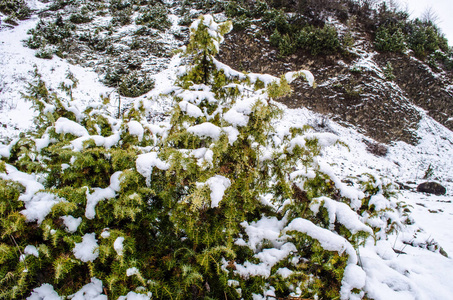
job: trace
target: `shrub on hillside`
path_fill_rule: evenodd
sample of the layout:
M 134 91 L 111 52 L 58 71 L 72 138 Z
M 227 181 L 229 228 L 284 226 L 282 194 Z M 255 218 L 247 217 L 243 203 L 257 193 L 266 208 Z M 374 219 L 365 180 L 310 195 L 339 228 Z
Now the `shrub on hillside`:
M 141 15 L 136 19 L 136 24 L 141 25 L 146 25 L 152 28 L 162 30 L 170 27 L 171 23 L 168 18 L 168 9 L 164 5 L 160 4 L 156 4 L 150 7 L 146 7 L 143 11 Z
M 24 0 L 0 0 L 0 12 L 14 19 L 24 20 L 25 19 L 29 18 L 31 14 L 31 9 L 29 8 Z
M 437 50 L 447 52 L 449 48 L 448 43 L 444 36 L 440 34 L 439 29 L 431 24 L 422 22 L 417 19 L 409 24 L 408 35 L 408 42 L 409 48 L 413 50 L 417 57 L 424 58 Z
M 332 26 L 326 25 L 322 28 L 317 28 L 313 26 L 309 26 L 305 27 L 301 30 L 297 36 L 297 46 L 309 52 L 313 55 L 320 55 L 333 54 L 338 52 L 341 48 L 341 44 L 338 35 L 337 30 Z
M 229 22 L 217 24 L 209 14 L 192 23 L 190 40 L 184 52 L 189 63 L 178 70 L 177 81 L 169 93 L 175 101 L 167 128 L 147 123 L 145 105 L 139 101 L 127 109 L 121 118 L 115 118 L 108 103 L 90 106 L 82 111 L 71 101 L 50 92 L 38 72 L 26 95 L 38 112 L 36 131 L 24 135 L 10 144 L 0 163 L 0 298 L 21 299 L 31 295 L 37 299 L 43 293 L 50 297 L 67 296 L 76 299 L 88 294 L 93 297 L 156 299 L 287 298 L 363 298 L 366 275 L 360 264 L 357 249 L 369 236 L 373 242 L 387 238 L 387 234 L 405 222 L 400 206 L 392 199 L 391 185 L 372 176 L 357 177 L 356 186 L 349 187 L 336 178 L 328 164 L 317 158 L 324 147 L 342 144 L 334 134 L 312 132 L 308 126 L 275 130 L 273 123 L 282 113 L 272 100 L 289 94 L 291 80 L 303 76 L 313 87 L 315 79 L 309 71 L 288 72 L 279 78 L 264 74 L 246 74 L 233 70 L 215 59 L 224 35 L 233 25 Z M 75 82 L 68 78 L 72 83 L 61 85 L 66 94 Z
M 405 35 L 402 31 L 398 26 L 394 27 L 386 26 L 380 26 L 377 31 L 374 43 L 376 50 L 384 52 L 390 52 L 403 53 L 407 50 L 406 39 Z

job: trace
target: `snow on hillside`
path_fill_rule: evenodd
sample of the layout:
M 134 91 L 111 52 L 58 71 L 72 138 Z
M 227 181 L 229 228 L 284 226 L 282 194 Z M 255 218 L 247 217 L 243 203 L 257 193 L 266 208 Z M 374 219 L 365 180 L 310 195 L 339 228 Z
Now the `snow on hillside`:
M 321 162 L 329 164 L 340 179 L 364 173 L 376 174 L 403 184 L 413 190 L 400 190 L 399 199 L 410 205 L 414 224 L 406 231 L 390 237 L 387 241 L 376 244 L 370 243 L 359 249 L 359 260 L 367 275 L 366 289 L 370 297 L 377 299 L 449 299 L 453 293 L 451 281 L 453 274 L 453 232 L 451 228 L 453 221 L 453 133 L 426 115 L 419 124 L 418 134 L 421 139 L 419 145 L 413 146 L 400 142 L 389 146 L 386 157 L 379 157 L 367 152 L 364 140 L 370 140 L 353 128 L 346 128 L 332 121 L 324 122 L 322 130 L 334 133 L 349 146 L 349 151 L 342 146 L 335 146 L 328 149 L 322 154 Z M 71 65 L 58 57 L 48 60 L 36 58 L 34 51 L 23 47 L 22 42 L 26 37 L 27 30 L 34 27 L 37 21 L 36 16 L 14 28 L 0 28 L 0 141 L 5 142 L 16 137 L 22 132 L 33 129 L 33 119 L 34 113 L 29 102 L 23 100 L 20 93 L 26 91 L 27 83 L 33 79 L 33 70 L 35 64 L 52 91 L 58 92 L 57 86 L 64 80 L 67 72 L 72 72 L 79 81 L 79 85 L 74 91 L 74 96 L 77 106 L 82 107 L 100 101 L 100 94 L 108 95 L 115 100 L 112 89 L 104 86 L 99 80 L 98 75 L 89 69 Z M 155 89 L 139 98 L 145 100 L 145 105 L 153 109 L 157 115 L 166 113 L 171 106 L 170 100 L 158 97 L 159 93 L 168 89 L 175 78 L 176 69 L 181 61 L 176 55 L 171 61 L 167 69 L 154 76 L 156 83 Z M 279 127 L 299 126 L 309 124 L 317 128 L 323 117 L 304 108 L 285 109 L 285 116 L 274 126 Z M 433 178 L 447 187 L 447 193 L 444 197 L 417 193 L 414 191 L 417 184 L 423 182 L 423 177 L 430 164 L 433 169 Z M 437 243 L 451 258 L 445 257 L 438 252 L 429 250 Z M 414 238 L 413 231 L 416 225 L 422 229 Z M 123 98 L 124 106 L 129 101 Z M 111 105 L 118 105 L 113 100 Z

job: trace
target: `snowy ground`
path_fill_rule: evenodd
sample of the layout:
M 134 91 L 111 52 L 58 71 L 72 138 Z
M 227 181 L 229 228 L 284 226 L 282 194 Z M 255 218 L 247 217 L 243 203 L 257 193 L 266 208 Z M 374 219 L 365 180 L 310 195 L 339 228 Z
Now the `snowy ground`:
M 346 151 L 344 147 L 338 146 L 328 149 L 323 155 L 322 159 L 330 164 L 340 178 L 365 172 L 387 177 L 415 188 L 417 184 L 424 181 L 422 177 L 430 164 L 434 169 L 433 178 L 447 187 L 447 195 L 443 196 L 426 195 L 406 190 L 400 192 L 399 199 L 412 206 L 412 215 L 416 225 L 423 230 L 415 238 L 410 230 L 390 237 L 386 245 L 368 245 L 360 250 L 361 263 L 367 273 L 367 289 L 370 296 L 376 299 L 452 299 L 453 291 L 453 260 L 419 246 L 425 245 L 428 249 L 434 239 L 449 256 L 453 257 L 453 187 L 453 133 L 427 116 L 421 120 L 418 133 L 421 139 L 417 146 L 411 146 L 401 142 L 390 145 L 387 157 L 378 157 L 367 152 L 363 140 L 368 138 L 360 134 L 352 128 L 345 128 L 333 122 L 328 122 L 328 128 L 349 145 L 350 151 Z M 98 75 L 91 70 L 71 65 L 57 57 L 50 60 L 37 59 L 34 55 L 34 51 L 23 47 L 22 42 L 27 36 L 27 30 L 34 27 L 38 19 L 32 18 L 13 28 L 0 27 L 0 141 L 14 138 L 24 131 L 33 128 L 32 118 L 34 114 L 29 103 L 22 99 L 21 94 L 33 78 L 32 73 L 35 64 L 50 88 L 57 92 L 57 85 L 64 80 L 68 70 L 72 72 L 79 81 L 79 86 L 75 90 L 74 97 L 80 107 L 100 100 L 99 94 L 109 95 L 113 101 L 115 97 L 110 88 L 105 87 L 99 80 Z M 157 96 L 170 86 L 180 59 L 174 56 L 166 70 L 155 76 L 156 88 L 140 98 L 158 114 L 166 113 L 172 103 Z M 293 110 L 285 109 L 285 115 L 278 125 L 284 126 L 319 123 L 321 116 L 302 108 Z M 398 254 L 390 249 L 394 248 L 404 253 Z M 419 245 L 414 247 L 407 243 Z

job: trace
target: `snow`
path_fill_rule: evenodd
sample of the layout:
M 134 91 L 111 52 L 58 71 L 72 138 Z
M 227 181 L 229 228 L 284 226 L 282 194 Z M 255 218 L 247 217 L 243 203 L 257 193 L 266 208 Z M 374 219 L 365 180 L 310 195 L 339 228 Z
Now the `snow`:
M 123 244 L 124 240 L 124 237 L 118 237 L 115 241 L 113 245 L 114 248 L 118 255 L 121 256 L 123 255 L 124 248 Z
M 70 215 L 65 215 L 67 216 L 62 216 L 61 219 L 62 219 L 64 224 L 66 227 L 66 231 L 70 233 L 74 233 L 76 232 L 78 227 L 81 223 L 82 222 L 82 218 L 81 217 L 75 218 L 74 217 Z
M 106 188 L 91 188 L 94 190 L 91 194 L 90 192 L 90 188 L 86 187 L 86 197 L 87 201 L 86 205 L 85 214 L 86 218 L 90 219 L 94 219 L 96 215 L 96 211 L 95 210 L 96 206 L 100 201 L 113 198 L 116 196 L 115 190 L 111 187 L 110 186 Z
M 342 281 L 342 288 L 340 293 L 341 299 L 351 299 L 351 291 L 354 289 L 364 289 L 366 282 L 366 274 L 360 266 L 353 264 L 349 264 L 345 269 Z
M 43 222 L 46 217 L 51 211 L 54 205 L 65 200 L 54 195 L 47 193 L 41 192 L 34 194 L 30 201 L 25 202 L 25 209 L 20 212 L 26 217 L 28 222 L 37 221 L 39 225 Z
M 150 300 L 151 298 L 150 296 L 142 294 L 139 294 L 131 291 L 125 296 L 121 296 L 117 299 L 120 300 Z
M 283 268 L 281 268 L 276 271 L 276 274 L 280 275 L 281 277 L 285 279 L 291 276 L 294 272 L 285 267 Z
M 126 270 L 126 274 L 128 277 L 131 276 L 140 274 L 139 270 L 135 267 L 131 267 L 133 268 L 129 268 Z
M 346 204 L 341 202 L 336 201 L 326 197 L 319 197 L 321 198 L 314 199 L 310 205 L 310 209 L 312 210 L 315 215 L 319 212 L 320 205 L 326 208 L 328 212 L 330 224 L 330 229 L 334 230 L 336 220 L 337 221 L 344 226 L 352 233 L 350 234 L 355 234 L 360 231 L 366 232 L 372 234 L 373 232 L 371 228 L 367 226 L 359 220 L 359 216 Z
M 221 128 L 209 122 L 204 122 L 204 123 L 192 126 L 187 129 L 187 132 L 191 133 L 197 136 L 202 138 L 205 137 L 209 137 L 213 139 L 213 140 L 217 140 L 220 138 L 221 132 Z
M 225 120 L 231 124 L 236 127 L 239 126 L 246 126 L 249 120 L 249 117 L 239 112 L 232 108 L 227 112 L 223 116 Z
M 39 253 L 36 247 L 32 245 L 27 245 L 24 249 L 24 254 L 27 255 L 32 255 L 36 257 L 39 257 Z
M 310 71 L 306 70 L 300 70 L 302 71 L 298 71 L 288 72 L 284 74 L 285 78 L 289 84 L 297 78 L 301 76 L 305 78 L 310 86 L 313 87 L 314 85 L 315 80 L 314 76 Z
M 68 298 L 72 300 L 108 300 L 107 296 L 103 294 L 103 285 L 102 281 L 94 277 L 92 279 L 91 277 L 91 282 L 83 286 L 79 291 L 74 294 L 69 296 Z
M 211 208 L 213 208 L 218 207 L 220 202 L 224 196 L 225 190 L 229 188 L 231 184 L 231 181 L 227 178 L 223 176 L 219 175 L 215 175 L 207 180 L 204 184 L 208 185 L 211 191 L 210 197 L 211 199 Z
M 335 251 L 341 254 L 345 252 L 348 256 L 348 264 L 357 264 L 357 256 L 355 251 L 351 244 L 344 238 L 336 234 L 329 230 L 317 226 L 310 221 L 305 219 L 297 218 L 293 220 L 285 227 L 284 232 L 293 231 L 304 233 L 316 240 L 320 243 L 323 248 L 329 251 Z
M 119 142 L 120 138 L 120 134 L 119 133 L 115 133 L 110 136 L 106 137 L 105 137 L 97 135 L 85 135 L 71 141 L 71 145 L 73 146 L 73 151 L 80 151 L 84 149 L 83 144 L 85 141 L 89 140 L 93 140 L 97 146 L 103 146 L 107 149 L 108 149 L 115 145 Z
M 128 129 L 130 134 L 138 137 L 139 141 L 142 141 L 143 139 L 144 134 L 144 130 L 143 126 L 137 121 L 133 120 L 128 122 Z
M 196 118 L 200 117 L 204 115 L 200 108 L 197 106 L 184 100 L 180 102 L 178 104 L 181 110 L 181 111 L 185 112 L 190 116 Z
M 91 262 L 95 260 L 99 255 L 99 251 L 96 237 L 95 233 L 86 233 L 82 238 L 82 242 L 80 243 L 75 243 L 75 247 L 73 249 L 74 256 L 78 259 L 84 262 Z
M 107 238 L 108 238 L 110 237 L 110 233 L 109 228 L 105 228 L 101 233 L 101 237 L 106 239 Z
M 25 187 L 26 191 L 19 196 L 19 200 L 26 202 L 30 202 L 37 192 L 44 189 L 43 185 L 37 181 L 36 175 L 27 174 L 19 171 L 14 167 L 10 165 L 6 164 L 6 174 L 0 172 L 0 178 L 6 180 L 10 180 L 15 181 L 21 184 Z
M 233 145 L 236 140 L 237 140 L 239 135 L 240 135 L 239 131 L 235 128 L 231 126 L 227 126 L 229 127 L 223 127 L 222 129 L 228 136 L 230 146 L 231 145 Z
M 27 300 L 62 300 L 63 298 L 59 296 L 57 292 L 54 289 L 52 285 L 46 283 L 41 285 L 41 286 L 34 289 L 29 297 L 27 297 Z
M 56 133 L 63 134 L 71 134 L 80 137 L 89 135 L 88 132 L 85 127 L 75 122 L 63 117 L 60 117 L 55 123 L 55 129 Z
M 275 217 L 271 218 L 263 217 L 259 221 L 248 224 L 245 222 L 240 224 L 244 227 L 249 238 L 248 242 L 248 246 L 255 252 L 259 250 L 259 246 L 262 240 L 266 240 L 273 241 L 275 247 L 277 247 L 281 244 L 278 240 L 281 232 L 287 220 L 279 220 Z
M 206 100 L 209 103 L 214 103 L 218 101 L 214 98 L 214 93 L 211 92 L 209 87 L 201 85 L 201 86 L 197 87 L 202 90 L 197 90 L 189 91 L 185 90 L 176 94 L 176 96 L 182 99 L 182 101 L 185 101 L 192 104 L 199 105 L 202 101 Z
M 363 192 L 359 190 L 349 186 L 342 182 L 335 174 L 330 166 L 321 160 L 318 161 L 319 170 L 325 174 L 329 176 L 334 183 L 336 188 L 340 191 L 341 196 L 348 198 L 351 202 L 350 204 L 352 208 L 356 209 L 360 208 L 362 203 L 361 201 L 365 196 Z
M 157 152 L 150 152 L 148 153 L 139 155 L 136 161 L 136 168 L 139 173 L 146 178 L 147 184 L 149 185 L 151 181 L 151 175 L 154 167 L 156 167 L 161 170 L 168 170 L 171 166 L 157 157 Z

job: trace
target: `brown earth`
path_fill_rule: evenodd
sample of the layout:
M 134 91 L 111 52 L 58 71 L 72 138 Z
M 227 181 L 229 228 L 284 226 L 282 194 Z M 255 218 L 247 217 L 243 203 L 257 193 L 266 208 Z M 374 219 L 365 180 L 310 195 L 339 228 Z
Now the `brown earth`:
M 360 48 L 365 55 L 370 55 L 377 68 L 368 70 L 352 67 L 358 55 L 345 53 L 332 56 L 322 56 L 316 57 L 300 52 L 288 57 L 279 57 L 278 51 L 267 42 L 264 37 L 248 32 L 236 32 L 226 36 L 225 41 L 220 52 L 219 60 L 240 71 L 266 73 L 278 76 L 285 72 L 303 69 L 309 69 L 314 75 L 318 85 L 316 89 L 311 88 L 300 80 L 296 80 L 293 84 L 294 93 L 290 96 L 277 100 L 291 108 L 306 107 L 314 111 L 328 116 L 332 119 L 347 126 L 354 126 L 370 137 L 380 142 L 387 143 L 395 141 L 403 141 L 414 144 L 418 141 L 416 131 L 421 114 L 414 104 L 426 110 L 430 116 L 453 131 L 453 122 L 448 120 L 453 114 L 453 91 L 446 88 L 452 81 L 452 74 L 448 73 L 438 76 L 431 72 L 427 65 L 407 55 L 370 54 L 374 52 L 366 37 L 362 37 Z M 382 69 L 390 61 L 396 78 L 393 82 L 383 78 Z

